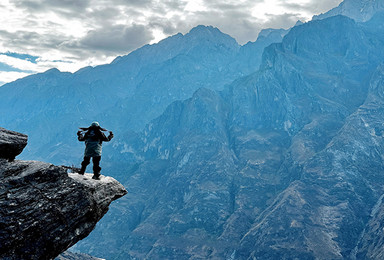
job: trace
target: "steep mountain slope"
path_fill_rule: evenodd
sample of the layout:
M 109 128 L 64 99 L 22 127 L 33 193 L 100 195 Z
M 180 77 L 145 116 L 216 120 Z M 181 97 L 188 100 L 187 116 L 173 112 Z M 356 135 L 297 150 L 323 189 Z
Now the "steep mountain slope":
M 75 246 L 91 254 L 118 259 L 142 258 L 155 259 L 187 259 L 191 258 L 246 259 L 250 258 L 273 259 L 347 259 L 367 249 L 356 249 L 363 231 L 370 219 L 371 212 L 380 196 L 384 180 L 381 175 L 383 142 L 372 130 L 382 131 L 381 81 L 382 69 L 376 69 L 384 57 L 382 31 L 374 34 L 370 25 L 384 21 L 384 17 L 379 14 L 370 22 L 361 25 L 346 17 L 338 16 L 297 26 L 286 35 L 282 43 L 272 45 L 265 50 L 261 70 L 251 75 L 239 79 L 221 92 L 204 89 L 197 90 L 191 99 L 171 104 L 163 114 L 149 124 L 136 141 L 116 144 L 116 150 L 128 151 L 121 156 L 134 163 L 126 169 L 129 174 L 121 177 L 131 193 L 121 200 L 125 207 L 118 207 L 101 226 L 107 226 L 109 222 L 116 226 L 113 234 L 119 233 L 120 240 L 111 242 L 111 235 L 104 236 L 103 229 L 99 229 L 86 240 Z M 97 238 L 102 247 L 91 246 Z
M 260 32 L 256 41 L 254 42 L 249 42 L 240 48 L 238 56 L 236 60 L 231 66 L 241 72 L 241 76 L 245 76 L 250 74 L 256 71 L 259 67 L 261 63 L 262 59 L 262 55 L 264 51 L 265 47 L 266 47 L 273 43 L 278 43 L 282 42 L 283 37 L 289 32 L 289 30 L 279 29 L 265 29 Z
M 369 219 L 377 199 L 381 196 L 384 183 L 383 166 L 382 160 L 384 143 L 381 134 L 383 127 L 382 113 L 384 108 L 382 97 L 382 83 L 383 71 L 381 67 L 371 83 L 371 90 L 365 103 L 355 112 L 347 118 L 343 126 L 322 151 L 318 153 L 304 163 L 300 179 L 291 183 L 289 187 L 277 197 L 273 204 L 264 213 L 259 216 L 254 225 L 241 241 L 240 258 L 246 258 L 256 256 L 262 256 L 267 259 L 280 258 L 299 258 L 312 257 L 318 259 L 350 259 L 355 257 L 355 248 L 362 232 Z M 380 248 L 372 245 L 366 244 L 363 251 L 370 247 Z M 367 259 L 361 256 L 357 259 Z M 255 249 L 250 252 L 249 248 Z
M 344 0 L 339 6 L 323 14 L 313 16 L 313 19 L 323 19 L 334 16 L 339 15 L 343 15 L 351 18 L 358 22 L 365 22 L 369 20 L 378 12 L 384 11 L 384 2 L 381 0 Z

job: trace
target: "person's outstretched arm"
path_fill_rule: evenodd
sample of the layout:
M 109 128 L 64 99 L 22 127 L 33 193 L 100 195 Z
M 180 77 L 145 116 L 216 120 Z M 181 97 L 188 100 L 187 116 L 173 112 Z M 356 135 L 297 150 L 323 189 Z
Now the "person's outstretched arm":
M 84 135 L 83 135 L 82 131 L 78 131 L 77 134 L 79 142 L 80 141 L 85 141 Z
M 107 138 L 106 135 L 102 132 L 101 131 L 102 141 L 104 141 L 109 142 L 114 136 L 112 131 L 109 131 L 109 134 Z
M 109 134 L 107 138 L 109 142 L 114 136 L 112 131 L 109 131 Z

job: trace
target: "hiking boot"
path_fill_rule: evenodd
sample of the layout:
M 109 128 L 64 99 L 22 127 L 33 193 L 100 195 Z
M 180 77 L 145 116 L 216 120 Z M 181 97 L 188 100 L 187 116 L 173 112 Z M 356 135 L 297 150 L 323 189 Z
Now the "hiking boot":
M 82 166 L 78 173 L 78 174 L 83 175 L 84 175 L 86 169 L 86 165 L 83 165 L 83 162 L 82 165 Z
M 99 180 L 100 178 L 100 172 L 99 171 L 95 171 L 93 176 L 92 179 Z

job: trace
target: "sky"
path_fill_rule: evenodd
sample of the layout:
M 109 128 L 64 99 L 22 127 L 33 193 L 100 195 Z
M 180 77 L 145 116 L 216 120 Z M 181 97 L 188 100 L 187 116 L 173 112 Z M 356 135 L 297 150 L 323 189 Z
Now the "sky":
M 85 66 L 94 66 L 111 62 L 115 57 L 125 55 L 146 44 L 154 44 L 167 37 L 179 33 L 187 33 L 194 27 L 198 25 L 211 25 L 232 36 L 242 45 L 250 41 L 255 41 L 261 29 L 272 28 L 290 28 L 299 20 L 305 22 L 311 20 L 313 15 L 323 13 L 339 5 L 343 0 L 189 0 L 0 0 L 0 74 L 0 86 L 22 77 L 55 68 L 64 71 L 74 72 Z

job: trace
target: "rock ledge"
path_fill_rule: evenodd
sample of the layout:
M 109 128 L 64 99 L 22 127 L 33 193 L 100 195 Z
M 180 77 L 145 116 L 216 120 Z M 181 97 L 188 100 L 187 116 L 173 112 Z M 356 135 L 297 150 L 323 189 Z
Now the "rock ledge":
M 124 196 L 127 192 L 123 186 L 113 178 L 102 176 L 100 181 L 91 179 L 91 174 L 80 175 L 68 172 L 65 168 L 46 163 L 34 161 L 11 161 L 2 157 L 0 161 L 0 259 L 53 259 L 80 240 L 86 237 L 94 228 L 96 224 L 108 210 L 109 205 L 112 201 Z M 5 132 L 0 129 L 0 136 Z M 0 148 L 0 153 L 5 151 Z

